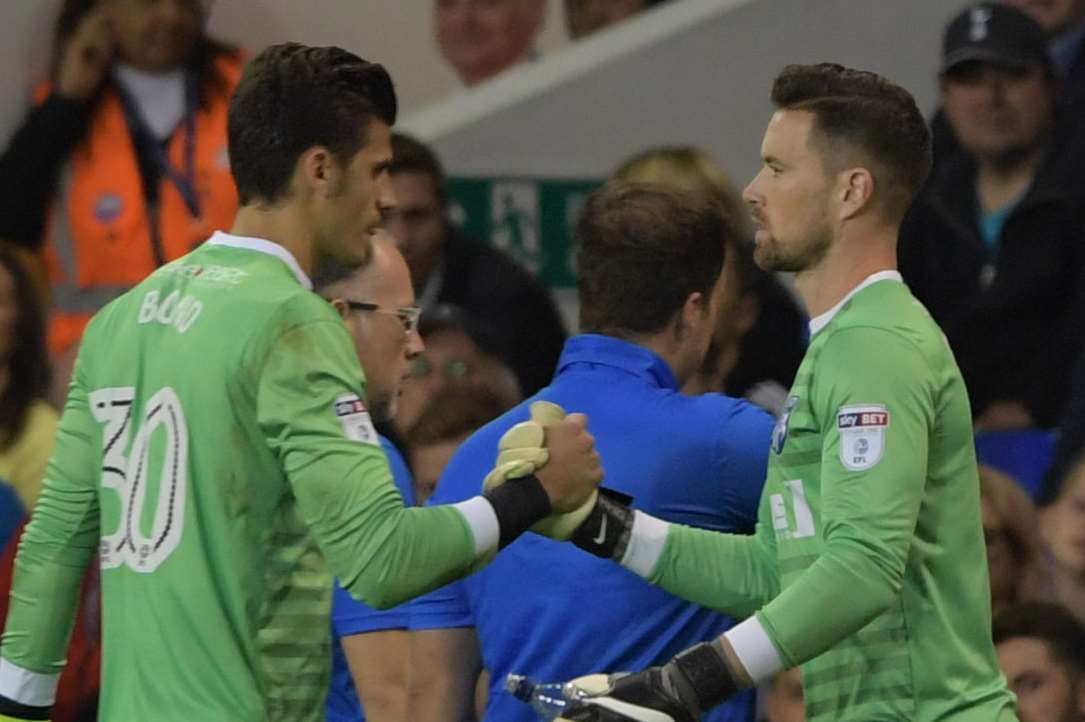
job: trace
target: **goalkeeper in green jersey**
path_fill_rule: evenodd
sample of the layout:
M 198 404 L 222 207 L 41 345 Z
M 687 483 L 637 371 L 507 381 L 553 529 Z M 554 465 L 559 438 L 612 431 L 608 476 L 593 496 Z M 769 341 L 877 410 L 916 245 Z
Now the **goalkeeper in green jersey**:
M 813 722 L 1007 722 L 1015 719 L 1014 701 L 997 666 L 991 638 L 990 602 L 969 401 L 957 366 L 941 332 L 895 271 L 897 227 L 930 170 L 930 135 L 909 93 L 874 74 L 826 64 L 785 68 L 771 94 L 776 108 L 762 142 L 763 167 L 744 193 L 757 225 L 755 259 L 766 270 L 792 272 L 810 314 L 811 342 L 773 436 L 756 535 L 747 538 L 669 524 L 602 498 L 573 539 L 582 548 L 612 559 L 676 595 L 747 620 L 719 638 L 691 648 L 663 666 L 622 677 L 584 679 L 580 685 L 597 695 L 565 712 L 566 720 L 691 720 L 739 690 L 769 679 L 779 670 L 802 664 L 807 719 Z
M 83 570 L 97 552 L 102 569 L 103 659 L 100 718 L 112 722 L 316 722 L 323 719 L 328 684 L 332 577 L 370 606 L 385 608 L 467 574 L 499 548 L 545 517 L 587 505 L 602 475 L 591 438 L 577 414 L 537 432 L 534 473 L 451 507 L 404 508 L 372 425 L 364 376 L 347 331 L 332 305 L 311 292 L 309 274 L 323 260 L 356 265 L 367 262 L 371 236 L 389 199 L 390 128 L 397 108 L 392 84 L 384 69 L 337 48 L 312 48 L 291 44 L 270 47 L 249 64 L 230 105 L 229 156 L 242 205 L 230 233 L 218 233 L 199 248 L 162 268 L 97 314 L 84 337 L 40 500 L 20 546 L 0 659 L 0 718 L 47 719 L 62 666 Z M 410 335 L 418 317 L 408 310 L 375 306 L 371 313 L 396 316 Z

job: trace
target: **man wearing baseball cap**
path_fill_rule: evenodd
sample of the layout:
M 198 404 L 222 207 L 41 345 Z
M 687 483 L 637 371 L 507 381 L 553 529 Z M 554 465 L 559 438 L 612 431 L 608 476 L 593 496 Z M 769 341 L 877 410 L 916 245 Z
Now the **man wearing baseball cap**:
M 906 282 L 945 330 L 965 379 L 979 430 L 1002 430 L 1054 426 L 1060 415 L 1072 357 L 1079 352 L 1085 319 L 1085 221 L 1081 151 L 1062 143 L 1055 122 L 1056 79 L 1043 30 L 1027 15 L 1004 4 L 986 2 L 969 6 L 949 24 L 945 33 L 940 81 L 946 120 L 961 145 L 959 152 L 941 163 L 923 198 L 916 203 L 902 227 L 899 249 L 900 266 Z

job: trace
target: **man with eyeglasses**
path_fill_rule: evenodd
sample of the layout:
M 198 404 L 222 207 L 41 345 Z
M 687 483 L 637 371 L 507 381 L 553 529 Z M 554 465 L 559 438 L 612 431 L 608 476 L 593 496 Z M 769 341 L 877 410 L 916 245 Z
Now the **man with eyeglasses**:
M 369 261 L 359 268 L 326 262 L 314 275 L 314 290 L 333 305 L 349 334 L 366 377 L 370 415 L 375 423 L 388 422 L 395 416 L 401 384 L 407 378 L 410 361 L 418 358 L 424 347 L 417 328 L 421 310 L 416 305 L 406 263 L 390 237 L 382 231 L 374 235 Z M 327 722 L 406 720 L 406 676 L 409 668 L 405 613 L 399 608 L 379 611 L 352 598 L 337 582 L 333 601 L 332 622 L 333 639 L 332 677 L 327 706 Z M 412 478 L 404 460 L 391 442 L 381 435 L 380 442 L 388 457 L 394 480 L 407 505 L 415 505 Z

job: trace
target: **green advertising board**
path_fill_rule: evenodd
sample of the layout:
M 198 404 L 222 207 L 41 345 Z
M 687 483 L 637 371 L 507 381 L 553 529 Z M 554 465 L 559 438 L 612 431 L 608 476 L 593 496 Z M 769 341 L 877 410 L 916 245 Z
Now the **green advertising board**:
M 510 254 L 552 289 L 575 288 L 576 276 L 574 230 L 576 222 L 588 194 L 601 183 L 595 180 L 563 180 L 539 178 L 460 178 L 448 179 L 450 216 L 453 223 L 467 235 L 486 241 Z

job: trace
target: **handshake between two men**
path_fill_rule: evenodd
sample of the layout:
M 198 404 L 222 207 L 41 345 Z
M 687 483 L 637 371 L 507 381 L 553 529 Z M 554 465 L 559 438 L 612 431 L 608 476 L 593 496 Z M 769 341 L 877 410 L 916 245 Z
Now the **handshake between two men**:
M 531 525 L 530 530 L 556 540 L 567 541 L 596 556 L 620 563 L 631 553 L 630 544 L 636 517 L 624 496 L 598 487 L 603 473 L 584 414 L 567 415 L 560 406 L 543 400 L 531 403 L 531 419 L 511 427 L 500 439 L 496 464 L 483 482 L 486 495 L 499 494 L 504 484 L 536 483 L 543 488 L 550 502 L 551 514 Z M 700 712 L 745 687 L 725 662 L 726 655 L 716 642 L 699 644 L 680 654 L 664 666 L 654 667 L 635 674 L 591 675 L 573 680 L 567 686 L 575 690 L 577 699 L 569 699 L 557 722 L 697 722 Z

